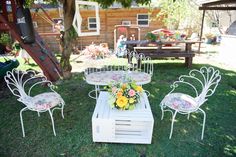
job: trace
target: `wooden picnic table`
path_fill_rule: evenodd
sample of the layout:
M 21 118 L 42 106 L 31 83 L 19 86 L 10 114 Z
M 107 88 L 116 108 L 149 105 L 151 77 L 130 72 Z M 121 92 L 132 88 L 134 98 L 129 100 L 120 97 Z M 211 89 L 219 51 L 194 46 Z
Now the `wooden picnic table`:
M 151 42 L 151 43 L 156 46 L 148 46 L 149 42 L 146 40 L 143 40 L 139 41 L 125 41 L 124 44 L 127 44 L 128 49 L 131 51 L 135 50 L 138 53 L 142 53 L 146 56 L 148 56 L 152 58 L 174 57 L 185 57 L 185 66 L 190 67 L 192 66 L 192 60 L 195 55 L 195 53 L 192 49 L 192 45 L 197 43 L 201 43 L 201 41 L 193 41 L 189 40 L 177 41 L 159 41 Z M 179 44 L 185 44 L 185 48 L 183 51 L 178 45 Z M 165 46 L 167 45 L 176 45 L 178 46 Z

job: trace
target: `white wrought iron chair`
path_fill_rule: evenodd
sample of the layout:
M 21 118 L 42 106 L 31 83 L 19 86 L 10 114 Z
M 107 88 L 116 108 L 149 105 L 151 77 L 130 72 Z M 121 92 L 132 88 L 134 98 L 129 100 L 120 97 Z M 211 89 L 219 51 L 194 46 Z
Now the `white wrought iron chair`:
M 131 71 L 138 71 L 146 73 L 151 77 L 153 76 L 153 72 L 154 68 L 153 67 L 153 63 L 151 58 L 152 57 L 146 56 L 142 53 L 137 53 L 136 51 L 132 51 L 127 53 L 128 63 L 128 70 Z M 150 94 L 150 92 L 146 90 L 144 90 L 146 93 L 148 97 Z
M 130 51 L 132 52 L 128 52 L 127 56 L 128 60 L 128 70 L 135 71 L 139 71 L 144 72 L 152 76 L 153 74 L 153 63 L 151 59 L 151 57 L 147 56 L 146 56 L 142 53 L 138 53 L 135 51 Z
M 173 127 L 175 119 L 177 113 L 183 114 L 187 114 L 189 119 L 190 114 L 194 112 L 202 112 L 204 116 L 203 119 L 203 123 L 202 130 L 201 139 L 203 139 L 205 126 L 206 116 L 206 114 L 203 109 L 200 108 L 208 99 L 209 96 L 212 96 L 216 89 L 221 79 L 221 76 L 219 70 L 216 70 L 212 67 L 201 67 L 199 71 L 195 69 L 190 71 L 188 75 L 184 75 L 180 76 L 178 80 L 176 81 L 170 86 L 172 89 L 164 98 L 161 102 L 160 104 L 162 112 L 162 115 L 161 120 L 163 119 L 165 110 L 166 111 L 170 111 L 172 114 L 172 118 L 171 129 L 169 137 L 169 139 L 171 139 L 173 130 Z M 185 92 L 186 93 L 182 93 L 184 90 Z M 188 92 L 187 94 L 186 92 L 187 90 Z
M 40 116 L 40 113 L 48 111 L 51 119 L 53 132 L 56 137 L 55 127 L 54 126 L 53 111 L 56 109 L 60 109 L 61 111 L 62 118 L 64 118 L 63 110 L 65 105 L 64 101 L 60 95 L 56 92 L 53 89 L 53 85 L 51 81 L 47 80 L 47 78 L 43 75 L 38 75 L 33 71 L 29 70 L 31 71 L 22 72 L 15 69 L 11 70 L 13 71 L 8 71 L 6 74 L 4 78 L 6 82 L 8 87 L 13 94 L 14 95 L 18 97 L 18 101 L 24 104 L 25 106 L 20 112 L 20 118 L 22 130 L 23 137 L 25 137 L 24 125 L 23 123 L 22 112 L 28 110 L 35 111 L 39 114 L 37 115 Z M 49 91 L 32 96 L 32 91 L 34 91 L 35 93 L 34 87 L 38 85 L 41 85 L 41 87 L 47 86 L 50 88 L 47 88 Z

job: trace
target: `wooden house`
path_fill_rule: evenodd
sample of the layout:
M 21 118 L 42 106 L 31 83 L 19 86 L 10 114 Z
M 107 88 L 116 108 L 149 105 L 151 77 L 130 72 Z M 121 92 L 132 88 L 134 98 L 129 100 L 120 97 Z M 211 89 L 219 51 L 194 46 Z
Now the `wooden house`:
M 98 44 L 103 43 L 107 43 L 110 49 L 113 49 L 117 39 L 114 38 L 114 31 L 116 25 L 122 25 L 139 28 L 139 35 L 134 32 L 129 33 L 135 33 L 136 40 L 139 39 L 144 39 L 145 34 L 150 31 L 164 27 L 162 21 L 155 19 L 156 15 L 160 10 L 158 9 L 150 10 L 146 8 L 131 8 L 127 9 L 121 8 L 110 8 L 108 9 L 99 9 L 100 27 L 100 35 L 92 36 L 85 36 L 77 38 L 77 47 L 82 50 L 86 46 L 90 45 L 91 43 Z M 55 50 L 56 48 L 60 47 L 56 45 L 59 43 L 58 36 L 59 34 L 53 28 L 53 24 L 49 21 L 44 18 L 46 16 L 39 12 L 34 16 L 33 20 L 35 24 L 35 28 L 45 39 L 48 44 L 48 46 Z M 80 12 L 82 19 L 82 23 L 81 27 L 82 31 L 93 31 L 96 27 L 96 19 L 94 14 L 94 10 L 86 9 L 81 9 Z M 57 9 L 48 9 L 47 12 L 49 16 L 53 19 L 57 20 L 60 16 L 60 11 Z M 129 40 L 130 34 L 125 37 Z M 34 14 L 34 12 L 31 13 Z

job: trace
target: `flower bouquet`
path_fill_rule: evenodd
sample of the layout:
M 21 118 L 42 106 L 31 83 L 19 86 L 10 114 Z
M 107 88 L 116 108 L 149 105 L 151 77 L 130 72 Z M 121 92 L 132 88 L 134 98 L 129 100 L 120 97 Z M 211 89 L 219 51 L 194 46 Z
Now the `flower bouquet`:
M 111 107 L 114 108 L 114 107 L 120 110 L 130 110 L 134 109 L 136 104 L 138 103 L 143 90 L 141 86 L 138 86 L 135 82 L 131 81 L 133 82 L 119 83 L 113 83 L 109 85 L 108 84 L 107 91 L 108 89 L 109 97 L 108 102 Z
M 87 45 L 86 49 L 83 50 L 82 53 L 83 54 L 91 56 L 91 58 L 96 59 L 101 59 L 106 57 L 109 53 L 109 52 L 108 48 L 100 45 L 101 46 L 99 46 L 92 44 L 88 46 Z

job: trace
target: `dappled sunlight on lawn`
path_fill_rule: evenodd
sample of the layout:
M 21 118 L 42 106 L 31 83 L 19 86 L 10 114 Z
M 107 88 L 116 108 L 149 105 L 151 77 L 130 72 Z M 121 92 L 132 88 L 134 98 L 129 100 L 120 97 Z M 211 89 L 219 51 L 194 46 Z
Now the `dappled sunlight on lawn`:
M 236 150 L 235 145 L 236 138 L 235 134 L 236 130 L 236 104 L 236 94 L 235 90 L 236 84 L 236 72 L 227 70 L 220 66 L 213 67 L 219 69 L 222 75 L 222 79 L 215 93 L 201 108 L 206 111 L 207 116 L 204 140 L 201 140 L 201 133 L 203 116 L 201 113 L 191 114 L 188 121 L 187 115 L 177 115 L 174 127 L 172 139 L 169 141 L 169 136 L 171 124 L 171 112 L 166 112 L 163 120 L 161 120 L 161 115 L 160 102 L 170 90 L 170 84 L 177 79 L 180 75 L 187 74 L 192 69 L 198 69 L 202 66 L 208 66 L 212 64 L 209 60 L 206 64 L 195 64 L 190 68 L 183 67 L 184 60 L 154 60 L 154 72 L 151 83 L 145 85 L 142 87 L 150 92 L 149 100 L 154 118 L 154 126 L 152 140 L 152 144 L 148 145 L 124 144 L 100 143 L 93 143 L 92 136 L 92 115 L 97 101 L 88 97 L 88 92 L 95 88 L 94 86 L 88 85 L 84 79 L 84 75 L 80 69 L 80 63 L 76 63 L 76 61 L 72 61 L 72 65 L 78 66 L 78 71 L 73 71 L 72 79 L 66 80 L 61 80 L 60 83 L 56 84 L 57 88 L 55 90 L 61 95 L 65 102 L 64 119 L 61 119 L 60 112 L 54 111 L 54 115 L 57 137 L 53 136 L 51 128 L 50 117 L 48 113 L 44 113 L 39 117 L 31 112 L 25 112 L 24 115 L 26 138 L 22 138 L 19 113 L 23 106 L 15 97 L 9 94 L 5 94 L 1 99 L 0 122 L 0 156 L 88 156 L 92 157 L 103 156 L 127 156 L 132 157 L 139 156 L 144 153 L 147 157 L 171 156 L 175 157 L 180 156 L 210 156 L 214 157 L 217 156 L 236 156 Z M 5 87 L 2 91 L 5 93 L 9 90 Z

